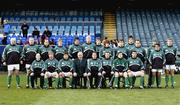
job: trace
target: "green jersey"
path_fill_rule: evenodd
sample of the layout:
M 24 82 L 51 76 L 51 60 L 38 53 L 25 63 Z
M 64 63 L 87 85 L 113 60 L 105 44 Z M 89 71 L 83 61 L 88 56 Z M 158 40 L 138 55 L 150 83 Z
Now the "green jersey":
M 91 67 L 97 67 L 99 72 L 102 68 L 102 61 L 101 60 L 97 58 L 98 59 L 88 59 L 87 62 L 87 66 L 88 70 L 91 70 Z
M 163 51 L 161 50 L 157 51 L 155 50 L 152 52 L 151 53 L 149 57 L 149 61 L 152 66 L 153 69 L 162 69 L 163 67 L 164 62 L 165 64 L 165 57 Z
M 115 71 L 124 72 L 122 71 L 127 71 L 127 67 L 128 69 L 127 65 L 128 66 L 127 64 L 127 60 L 125 58 L 119 59 L 121 58 L 117 58 L 113 60 L 113 70 Z
M 39 49 L 39 51 L 41 55 L 42 60 L 44 60 L 44 61 L 48 59 L 48 53 L 49 51 L 53 51 L 53 48 L 50 46 L 41 46 Z
M 64 52 L 68 51 L 67 50 L 65 47 L 61 46 L 55 46 L 55 48 L 53 49 L 55 53 L 55 57 L 58 61 L 63 58 Z
M 99 56 L 100 58 L 104 58 L 105 57 L 105 53 L 110 53 L 111 58 L 113 59 L 114 57 L 114 50 L 110 47 L 103 47 L 100 51 Z
M 146 53 L 144 48 L 140 47 L 135 47 L 133 50 L 137 52 L 137 55 L 142 61 L 144 63 L 146 59 Z
M 40 61 L 34 60 L 31 65 L 31 70 L 34 71 L 34 69 L 41 69 L 41 71 L 44 71 L 45 69 L 45 64 L 43 60 L 38 60 Z
M 72 58 L 77 58 L 77 54 L 78 52 L 82 52 L 82 46 L 81 45 L 77 45 L 73 44 L 69 46 L 68 52 Z
M 177 49 L 176 48 L 172 46 L 167 46 L 167 45 L 163 47 L 164 55 L 165 53 L 166 64 L 170 65 L 175 64 L 176 58 Z
M 132 57 L 128 59 L 128 69 L 130 69 L 132 71 L 136 72 L 137 71 L 144 70 L 144 66 L 142 60 L 141 62 L 140 58 L 132 58 Z
M 24 60 L 26 64 L 31 64 L 35 59 L 36 53 L 40 52 L 39 51 L 39 49 L 38 45 L 28 45 L 24 46 L 22 54 L 21 58 L 22 56 L 21 60 L 22 58 L 23 62 Z
M 54 72 L 58 71 L 58 60 L 54 58 L 55 59 L 47 59 L 45 62 L 45 70 L 50 72 Z
M 2 56 L 3 61 L 4 61 L 8 64 L 19 64 L 20 62 L 22 48 L 18 45 L 9 45 L 11 44 L 7 45 L 4 49 Z
M 115 51 L 116 51 L 116 57 L 118 53 L 123 53 L 123 57 L 126 59 L 127 59 L 129 55 L 128 54 L 128 49 L 125 47 L 117 47 Z
M 74 67 L 73 61 L 70 59 L 64 60 L 66 59 L 61 59 L 58 64 L 59 71 L 62 72 L 68 72 L 73 70 L 73 65 Z
M 107 59 L 106 58 L 102 58 L 102 66 L 110 66 L 111 67 L 113 63 L 113 60 L 111 58 Z

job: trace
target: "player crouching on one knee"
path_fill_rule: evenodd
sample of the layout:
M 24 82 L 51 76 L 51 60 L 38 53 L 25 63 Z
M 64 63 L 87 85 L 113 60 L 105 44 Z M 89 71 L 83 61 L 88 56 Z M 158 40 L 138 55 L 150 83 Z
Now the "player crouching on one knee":
M 132 89 L 134 85 L 135 81 L 133 84 L 133 77 L 140 77 L 140 84 L 139 88 L 142 89 L 144 88 L 144 67 L 142 61 L 141 62 L 140 58 L 137 57 L 137 52 L 136 51 L 132 51 L 131 56 L 132 57 L 128 59 L 128 71 L 127 71 L 129 78 L 130 85 L 130 89 Z
M 55 88 L 58 88 L 59 79 L 58 72 L 58 62 L 54 57 L 54 52 L 50 51 L 48 53 L 49 58 L 45 61 L 45 75 L 44 76 L 45 86 L 46 90 L 48 87 L 49 85 L 48 86 L 49 82 L 48 84 L 48 78 L 55 78 Z M 49 87 L 49 88 L 53 88 L 51 87 Z
M 40 88 L 43 89 L 44 83 L 44 66 L 45 68 L 44 62 L 45 61 L 41 60 L 41 57 L 39 53 L 37 53 L 36 56 L 36 60 L 33 61 L 31 67 L 30 79 L 31 81 L 31 87 L 34 89 L 35 88 L 34 83 L 35 80 L 37 80 L 37 78 L 40 78 Z
M 66 79 L 63 79 L 67 77 L 69 78 L 69 87 L 72 88 L 72 78 L 74 74 L 74 76 L 78 76 L 77 75 L 76 73 L 73 74 L 73 62 L 69 57 L 68 53 L 66 51 L 63 56 L 63 59 L 59 61 L 58 68 L 59 68 L 59 72 L 60 84 L 60 88 L 64 87 L 63 86 L 63 83 L 67 81 L 62 81 Z
M 124 77 L 125 81 L 124 80 L 125 84 L 125 88 L 128 88 L 129 86 L 127 74 L 127 61 L 124 57 L 123 59 L 123 53 L 119 52 L 121 53 L 118 53 L 117 57 L 118 56 L 118 58 L 116 58 L 113 62 L 114 78 L 115 76 L 114 83 L 115 81 L 114 85 L 115 83 L 115 88 L 118 88 L 120 86 L 119 82 L 119 80 L 120 82 L 119 77 L 121 78 L 122 77 Z

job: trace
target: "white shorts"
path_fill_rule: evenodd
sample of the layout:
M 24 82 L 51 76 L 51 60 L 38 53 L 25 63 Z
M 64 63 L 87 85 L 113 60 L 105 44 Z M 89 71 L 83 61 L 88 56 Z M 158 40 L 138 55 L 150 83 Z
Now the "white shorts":
M 70 75 L 70 73 L 69 72 L 65 72 L 63 73 L 65 77 L 69 77 Z
M 7 65 L 8 71 L 17 70 L 21 69 L 20 68 L 20 65 L 18 64 L 9 64 L 11 65 Z
M 50 73 L 52 72 L 47 72 L 44 74 L 49 76 L 47 77 L 54 77 L 58 75 L 58 73 L 56 72 Z
M 162 73 L 163 71 L 163 69 L 152 69 L 152 72 L 158 72 Z
M 139 71 L 135 72 L 131 71 L 133 76 L 137 77 L 142 75 L 142 71 Z
M 26 64 L 25 67 L 26 69 L 30 69 L 31 65 L 30 64 Z
M 176 70 L 176 66 L 174 65 L 167 65 L 166 64 L 165 69 L 170 71 L 171 70 Z

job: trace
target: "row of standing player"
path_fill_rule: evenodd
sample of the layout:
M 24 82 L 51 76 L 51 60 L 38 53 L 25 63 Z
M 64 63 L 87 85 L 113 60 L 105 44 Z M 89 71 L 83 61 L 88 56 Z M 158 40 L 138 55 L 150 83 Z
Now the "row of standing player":
M 96 45 L 92 43 L 91 42 L 91 37 L 87 35 L 86 39 L 86 43 L 85 43 L 81 46 L 79 42 L 78 38 L 76 38 L 73 45 L 72 44 L 67 51 L 66 48 L 62 47 L 62 40 L 59 41 L 58 46 L 55 47 L 54 50 L 48 45 L 48 40 L 45 40 L 44 46 L 43 46 L 39 48 L 35 45 L 34 46 L 33 38 L 29 38 L 29 45 L 24 46 L 23 51 L 21 51 L 20 47 L 17 47 L 15 40 L 11 40 L 11 44 L 6 46 L 3 53 L 3 60 L 5 65 L 7 62 L 8 70 L 8 87 L 10 87 L 11 75 L 12 77 L 13 70 L 15 70 L 17 75 L 16 74 L 17 85 L 19 88 L 19 82 L 20 80 L 18 71 L 19 69 L 19 61 L 21 61 L 21 63 L 26 63 L 27 75 L 27 87 L 29 87 L 29 83 L 30 69 L 32 63 L 35 58 L 36 53 L 39 52 L 41 55 L 42 60 L 44 60 L 44 61 L 48 59 L 48 52 L 50 51 L 54 51 L 55 53 L 55 59 L 56 57 L 58 61 L 59 60 L 63 58 L 64 52 L 68 51 L 70 56 L 70 58 L 76 59 L 77 57 L 77 53 L 82 51 L 83 53 L 84 58 L 88 59 L 92 57 L 92 54 L 95 50 L 100 59 L 104 58 L 105 53 L 109 53 L 111 59 L 114 59 L 114 55 L 116 55 L 120 53 L 120 51 L 123 55 L 123 58 L 127 59 L 129 57 L 129 59 L 133 57 L 129 56 L 130 55 L 131 55 L 132 51 L 137 53 L 137 57 L 144 63 L 143 68 L 145 64 L 151 64 L 150 69 L 151 67 L 150 74 L 152 73 L 153 75 L 148 77 L 152 77 L 152 80 L 149 80 L 148 85 L 153 87 L 155 75 L 158 74 L 158 81 L 157 86 L 160 87 L 160 75 L 163 69 L 164 64 L 166 64 L 166 80 L 166 87 L 168 87 L 169 74 L 171 74 L 171 77 L 172 87 L 174 87 L 174 74 L 175 66 L 176 50 L 173 46 L 172 40 L 170 39 L 167 40 L 167 45 L 161 49 L 160 46 L 157 42 L 153 46 L 148 49 L 148 53 L 146 55 L 144 48 L 141 47 L 141 44 L 139 40 L 136 40 L 134 46 L 134 40 L 132 36 L 129 37 L 128 43 L 125 47 L 123 39 L 119 41 L 117 49 L 115 50 L 110 47 L 109 46 L 109 42 L 107 41 L 104 42 L 104 46 L 101 45 L 101 41 L 99 40 L 96 41 Z M 116 73 L 113 74 L 112 78 L 117 77 Z M 137 74 L 133 72 L 131 76 L 136 76 Z M 49 80 L 50 88 L 52 85 L 51 80 Z M 132 79 L 128 79 L 129 83 Z M 87 63 L 88 66 L 91 63 Z M 14 61 L 14 58 L 18 58 L 16 59 Z M 132 64 L 136 62 L 131 62 Z M 135 68 L 139 68 L 137 67 L 132 67 Z M 117 75 L 119 76 L 121 73 Z M 96 80 L 96 84 L 98 83 Z M 132 85 L 129 87 L 133 87 Z M 138 66 L 138 64 L 135 65 Z M 154 46 L 156 45 L 157 47 Z M 101 78 L 99 79 L 102 80 Z M 133 81 L 135 80 L 134 78 Z

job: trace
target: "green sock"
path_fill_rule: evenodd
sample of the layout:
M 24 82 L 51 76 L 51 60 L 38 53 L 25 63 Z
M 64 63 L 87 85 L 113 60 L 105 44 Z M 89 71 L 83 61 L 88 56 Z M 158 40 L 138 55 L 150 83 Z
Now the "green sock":
M 140 86 L 144 86 L 144 76 L 142 77 L 140 77 Z
M 171 76 L 171 83 L 174 87 L 174 76 Z
M 27 76 L 27 85 L 29 85 L 30 76 Z
M 126 77 L 125 80 L 125 87 L 128 87 L 129 85 L 128 77 Z
M 57 78 L 55 79 L 55 83 L 58 89 L 59 86 L 59 78 Z
M 69 86 L 72 86 L 72 77 L 70 77 L 69 82 Z
M 119 86 L 118 85 L 118 77 L 115 77 L 114 82 L 115 80 L 115 87 Z
M 133 78 L 131 77 L 129 77 L 129 83 L 131 87 L 133 84 Z
M 8 76 L 7 78 L 8 82 L 8 85 L 11 85 L 12 76 Z
M 16 82 L 19 87 L 20 84 L 20 78 L 18 74 L 16 77 Z
M 60 83 L 60 87 L 62 87 L 63 82 L 63 78 L 59 78 Z
M 159 76 L 158 79 L 158 86 L 162 85 L 161 84 L 161 76 Z
M 48 78 L 45 78 L 44 81 L 46 88 L 48 87 Z
M 132 76 L 132 85 L 134 85 L 136 80 L 136 79 L 135 75 L 133 78 Z
M 155 77 L 156 76 L 152 76 L 152 80 L 151 85 L 154 85 Z
M 165 82 L 167 86 L 168 84 L 169 78 L 170 77 L 166 75 L 165 78 Z

